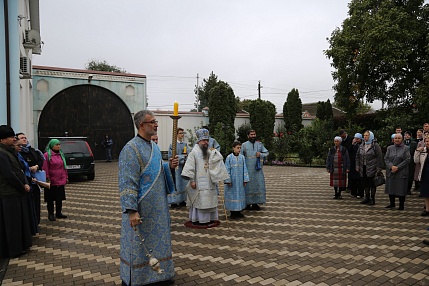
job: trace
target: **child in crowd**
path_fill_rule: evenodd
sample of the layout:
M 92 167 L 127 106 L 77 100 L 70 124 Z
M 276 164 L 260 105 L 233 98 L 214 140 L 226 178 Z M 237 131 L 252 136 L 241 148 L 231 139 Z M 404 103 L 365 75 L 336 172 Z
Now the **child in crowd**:
M 225 206 L 226 210 L 229 210 L 231 214 L 230 218 L 235 219 L 244 218 L 244 216 L 241 212 L 246 206 L 245 188 L 244 187 L 249 180 L 248 172 L 245 161 L 245 157 L 240 153 L 241 147 L 241 143 L 236 140 L 233 144 L 233 153 L 227 156 L 225 163 L 230 178 L 224 181 L 225 185 Z

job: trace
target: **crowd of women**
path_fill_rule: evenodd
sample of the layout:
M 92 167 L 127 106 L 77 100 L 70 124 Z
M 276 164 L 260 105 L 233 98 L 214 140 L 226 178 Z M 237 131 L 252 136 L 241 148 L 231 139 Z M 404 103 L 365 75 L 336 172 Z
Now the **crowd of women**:
M 17 257 L 27 252 L 32 245 L 32 236 L 39 233 L 41 196 L 42 189 L 38 184 L 44 185 L 44 199 L 47 204 L 49 216 L 49 220 L 54 221 L 53 210 L 55 201 L 56 207 L 56 218 L 67 218 L 61 211 L 62 202 L 65 198 L 65 191 L 64 187 L 68 180 L 66 162 L 60 147 L 60 143 L 56 138 L 50 141 L 45 154 L 30 145 L 24 133 L 15 133 L 13 129 L 6 125 L 0 125 L 0 258 L 10 258 Z
M 404 210 L 406 196 L 411 194 L 411 189 L 414 181 L 415 190 L 420 190 L 420 196 L 424 198 L 425 206 L 422 216 L 429 216 L 429 165 L 426 161 L 429 148 L 429 123 L 424 123 L 424 129 L 417 130 L 417 139 L 412 138 L 411 132 L 406 131 L 403 136 L 401 128 L 396 128 L 395 132 L 391 137 L 392 142 L 387 148 L 384 156 L 381 148 L 377 142 L 373 132 L 368 130 L 364 132 L 363 136 L 359 133 L 354 134 L 354 138 L 350 138 L 344 130 L 340 130 L 340 136 L 334 137 L 334 146 L 329 150 L 325 166 L 330 174 L 330 186 L 334 187 L 334 199 L 342 199 L 341 192 L 349 189 L 352 197 L 363 197 L 361 204 L 375 205 L 376 199 L 376 190 L 378 185 L 385 182 L 385 193 L 389 198 L 389 203 L 386 208 L 391 209 L 396 208 L 396 197 L 399 202 L 398 210 Z M 382 171 L 385 167 L 385 180 Z

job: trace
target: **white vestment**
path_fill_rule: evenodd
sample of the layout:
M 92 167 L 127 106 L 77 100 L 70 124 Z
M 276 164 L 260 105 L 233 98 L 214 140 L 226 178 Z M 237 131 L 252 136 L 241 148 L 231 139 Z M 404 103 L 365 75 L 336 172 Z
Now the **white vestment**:
M 204 223 L 217 218 L 217 212 L 218 200 L 216 187 L 215 183 L 229 178 L 222 156 L 217 150 L 207 150 L 207 158 L 204 158 L 203 153 L 199 145 L 195 145 L 192 151 L 189 155 L 181 175 L 185 178 L 190 180 L 186 188 L 187 194 L 187 205 L 190 206 L 190 217 L 193 222 L 198 221 Z M 198 213 L 211 213 L 210 218 L 205 215 L 203 219 Z M 196 187 L 194 190 L 190 185 L 191 181 L 196 183 Z

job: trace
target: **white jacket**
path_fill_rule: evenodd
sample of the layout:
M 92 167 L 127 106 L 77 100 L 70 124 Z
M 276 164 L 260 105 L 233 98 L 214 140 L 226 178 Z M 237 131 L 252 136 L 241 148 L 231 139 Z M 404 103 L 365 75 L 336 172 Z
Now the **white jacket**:
M 421 165 L 418 176 L 418 181 L 422 180 L 421 179 L 421 176 L 424 166 L 426 159 L 428 153 L 427 153 L 428 151 L 426 147 L 423 147 L 425 148 L 421 151 L 416 150 L 414 154 L 414 162 L 416 163 L 420 163 Z

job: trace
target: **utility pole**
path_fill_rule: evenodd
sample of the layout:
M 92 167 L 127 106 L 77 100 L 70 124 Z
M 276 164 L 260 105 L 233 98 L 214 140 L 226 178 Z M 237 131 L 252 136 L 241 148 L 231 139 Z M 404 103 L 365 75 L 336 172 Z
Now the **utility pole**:
M 197 77 L 196 92 L 197 96 L 196 99 L 197 107 L 196 105 L 196 110 L 199 111 L 198 109 L 200 101 L 199 94 L 199 75 L 197 72 Z
M 258 98 L 261 99 L 261 91 L 262 85 L 261 87 L 261 82 L 259 79 L 258 84 Z

